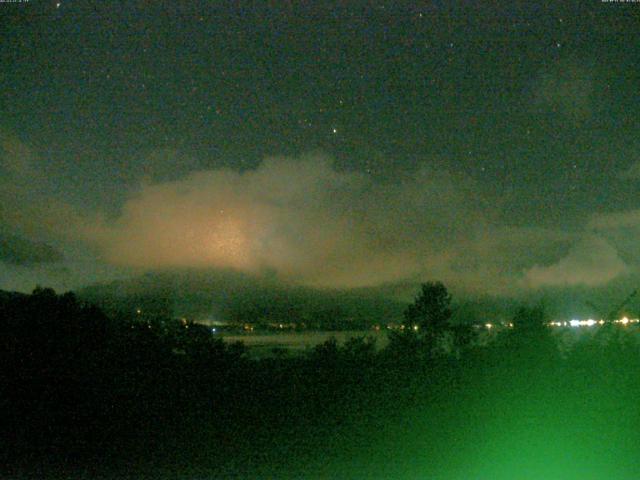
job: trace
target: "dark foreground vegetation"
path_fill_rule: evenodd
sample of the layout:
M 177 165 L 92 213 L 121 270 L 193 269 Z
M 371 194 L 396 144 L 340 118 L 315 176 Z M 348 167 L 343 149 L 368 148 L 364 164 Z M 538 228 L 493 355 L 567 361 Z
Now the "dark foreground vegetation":
M 395 333 L 388 348 L 379 351 L 368 339 L 355 339 L 342 346 L 330 341 L 303 356 L 276 355 L 262 360 L 248 359 L 241 345 L 226 345 L 201 326 L 158 318 L 107 318 L 99 309 L 79 303 L 72 294 L 57 295 L 50 289 L 38 289 L 31 295 L 5 294 L 0 297 L 0 478 L 224 478 L 467 479 L 540 479 L 637 478 L 640 471 L 640 350 L 635 333 L 622 327 L 602 327 L 582 336 L 569 351 L 558 349 L 558 340 L 545 325 L 543 311 L 524 308 L 514 315 L 514 328 L 495 335 L 488 345 L 480 345 L 472 328 L 450 325 L 450 298 L 442 284 L 427 284 L 405 315 L 405 331 Z

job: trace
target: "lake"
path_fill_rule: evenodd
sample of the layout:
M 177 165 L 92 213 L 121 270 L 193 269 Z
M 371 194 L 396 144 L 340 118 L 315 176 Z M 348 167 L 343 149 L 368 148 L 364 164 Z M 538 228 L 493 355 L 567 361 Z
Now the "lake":
M 374 338 L 378 349 L 384 348 L 388 342 L 387 332 L 383 330 L 377 331 L 372 329 L 360 331 L 312 331 L 277 333 L 262 333 L 230 334 L 220 333 L 219 336 L 229 343 L 238 341 L 243 342 L 248 349 L 251 356 L 268 356 L 272 354 L 274 349 L 281 349 L 292 352 L 301 353 L 329 340 L 330 338 L 335 337 L 339 345 L 354 337 L 369 337 Z

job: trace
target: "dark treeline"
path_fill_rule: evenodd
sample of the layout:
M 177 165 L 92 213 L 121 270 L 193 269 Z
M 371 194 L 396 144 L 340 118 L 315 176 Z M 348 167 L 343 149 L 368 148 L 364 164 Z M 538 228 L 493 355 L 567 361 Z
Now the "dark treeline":
M 627 408 L 640 392 L 640 348 L 633 334 L 619 327 L 603 327 L 578 340 L 569 350 L 560 348 L 561 341 L 547 328 L 542 308 L 523 308 L 514 313 L 513 328 L 493 335 L 490 342 L 481 342 L 475 328 L 451 324 L 451 298 L 442 283 L 427 283 L 405 314 L 404 329 L 393 333 L 388 347 L 380 351 L 369 338 L 355 338 L 340 346 L 332 339 L 304 355 L 279 354 L 267 359 L 249 359 L 241 344 L 225 344 L 203 326 L 159 317 L 106 317 L 99 309 L 79 302 L 73 294 L 57 295 L 53 290 L 37 288 L 32 295 L 4 294 L 0 297 L 0 413 L 2 478 L 278 478 L 453 478 L 453 470 L 468 478 L 477 470 L 490 473 L 472 478 L 516 478 L 501 470 L 520 458 L 534 473 L 517 478 L 573 478 L 577 455 L 585 468 L 621 479 L 636 452 L 636 409 Z M 615 469 L 598 455 L 583 459 L 578 452 L 622 444 L 627 455 L 616 459 Z M 511 451 L 508 461 L 499 455 L 503 448 Z M 561 476 L 546 475 L 558 471 L 566 472 Z

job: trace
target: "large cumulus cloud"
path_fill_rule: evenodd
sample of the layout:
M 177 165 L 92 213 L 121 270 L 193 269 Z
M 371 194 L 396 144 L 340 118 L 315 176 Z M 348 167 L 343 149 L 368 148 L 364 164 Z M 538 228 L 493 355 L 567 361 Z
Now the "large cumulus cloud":
M 431 272 L 435 275 L 448 270 L 458 242 L 474 238 L 486 223 L 478 207 L 479 202 L 466 180 L 420 169 L 415 174 L 393 182 L 378 182 L 363 174 L 336 171 L 328 158 L 318 154 L 296 159 L 280 157 L 266 159 L 257 169 L 241 172 L 225 169 L 196 172 L 176 181 L 144 185 L 140 191 L 125 202 L 121 214 L 115 221 L 99 223 L 86 231 L 87 238 L 99 244 L 108 262 L 149 268 L 176 267 L 208 267 L 231 268 L 253 272 L 274 271 L 283 278 L 313 285 L 361 286 L 396 281 Z
M 41 160 L 31 149 L 0 131 L 0 232 L 27 241 L 29 246 L 51 245 L 55 250 L 28 251 L 2 245 L 4 270 L 0 272 L 0 288 L 10 288 L 20 276 L 24 285 L 54 281 L 69 287 L 113 275 L 174 268 L 231 269 L 252 274 L 264 274 L 289 282 L 322 287 L 347 287 L 407 285 L 438 278 L 459 291 L 499 294 L 548 287 L 583 285 L 597 287 L 637 271 L 640 248 L 635 240 L 640 232 L 640 214 L 635 210 L 595 214 L 582 225 L 568 232 L 558 227 L 537 225 L 534 217 L 513 227 L 499 200 L 465 176 L 430 167 L 418 167 L 412 172 L 386 179 L 335 167 L 332 159 L 319 153 L 298 158 L 269 157 L 253 169 L 241 171 L 224 168 L 187 172 L 193 165 L 176 175 L 141 175 L 145 183 L 133 193 L 119 188 L 113 202 L 122 206 L 116 216 L 67 201 L 62 184 L 52 188 L 38 166 Z M 163 161 L 171 163 L 171 151 Z

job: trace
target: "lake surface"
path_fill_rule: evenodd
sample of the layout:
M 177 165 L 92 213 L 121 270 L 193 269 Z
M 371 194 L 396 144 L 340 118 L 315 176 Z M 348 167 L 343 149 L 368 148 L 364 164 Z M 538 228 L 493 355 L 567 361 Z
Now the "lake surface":
M 277 350 L 301 354 L 334 337 L 339 345 L 354 337 L 369 337 L 375 339 L 377 350 L 385 348 L 389 342 L 387 334 L 388 330 L 371 330 L 339 331 L 305 331 L 243 333 L 244 334 L 219 332 L 215 335 L 230 343 L 239 341 L 244 343 L 252 357 L 262 357 L 274 355 Z M 583 328 L 561 327 L 552 329 L 552 334 L 556 339 L 560 352 L 566 353 L 575 347 L 576 343 L 582 340 L 599 337 L 598 343 L 605 343 L 624 331 L 628 339 L 634 343 L 640 344 L 640 326 L 635 324 L 627 326 L 620 326 L 616 328 L 603 330 L 599 325 Z M 498 332 L 494 330 L 479 330 L 476 342 L 480 345 L 485 345 L 491 342 Z
M 272 333 L 219 334 L 225 341 L 230 343 L 238 341 L 243 342 L 252 356 L 265 356 L 273 353 L 275 348 L 297 353 L 302 353 L 334 337 L 340 346 L 350 338 L 367 337 L 375 339 L 377 349 L 384 348 L 388 343 L 387 331 L 382 330 L 378 331 L 372 330 L 354 331 L 316 331 Z

